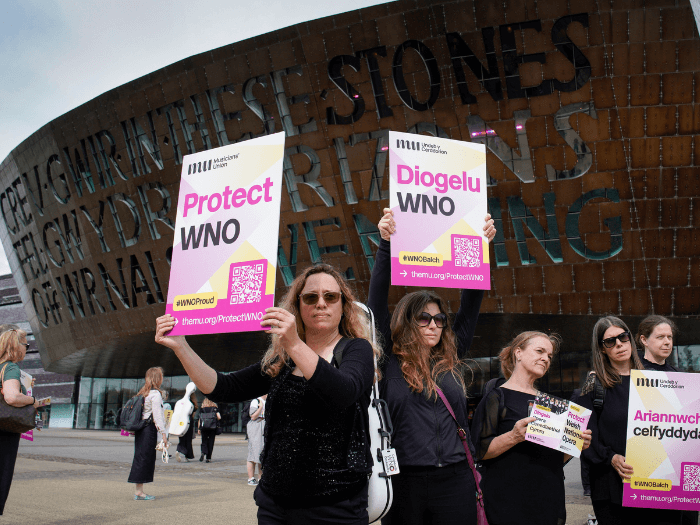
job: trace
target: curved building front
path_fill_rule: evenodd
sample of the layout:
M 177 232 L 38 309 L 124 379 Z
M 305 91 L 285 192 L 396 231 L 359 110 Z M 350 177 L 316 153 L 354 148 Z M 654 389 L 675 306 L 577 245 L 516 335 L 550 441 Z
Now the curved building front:
M 639 317 L 654 312 L 673 317 L 681 328 L 679 359 L 694 367 L 695 322 L 700 306 L 698 220 L 700 128 L 700 42 L 689 1 L 625 2 L 512 1 L 501 3 L 466 1 L 427 2 L 403 0 L 300 24 L 185 59 L 106 93 L 47 124 L 22 143 L 0 165 L 1 236 L 46 367 L 53 372 L 92 377 L 139 377 L 150 365 L 162 364 L 169 375 L 183 373 L 170 351 L 153 343 L 154 319 L 164 312 L 179 179 L 184 155 L 280 131 L 287 134 L 277 281 L 278 297 L 300 269 L 322 260 L 337 266 L 365 297 L 379 235 L 375 225 L 388 201 L 387 132 L 393 130 L 487 144 L 489 209 L 500 231 L 492 247 L 492 290 L 486 294 L 472 355 L 481 367 L 480 378 L 498 372 L 492 358 L 514 333 L 525 328 L 554 330 L 564 335 L 564 348 L 544 387 L 563 394 L 577 386 L 587 365 L 591 328 L 600 314 L 617 313 L 636 327 Z M 263 333 L 192 337 L 192 344 L 216 369 L 234 369 L 257 360 L 267 341 Z M 443 290 L 454 310 L 459 292 Z M 406 289 L 391 291 L 390 303 L 395 304 Z

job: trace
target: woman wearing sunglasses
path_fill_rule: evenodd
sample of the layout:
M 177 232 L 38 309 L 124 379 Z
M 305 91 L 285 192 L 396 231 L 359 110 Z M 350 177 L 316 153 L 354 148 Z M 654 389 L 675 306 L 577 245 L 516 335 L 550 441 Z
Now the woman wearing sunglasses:
M 374 376 L 374 356 L 380 353 L 368 340 L 369 330 L 364 313 L 353 303 L 354 296 L 344 278 L 331 266 L 323 264 L 306 269 L 294 280 L 279 307 L 268 308 L 261 323 L 272 336 L 272 342 L 261 362 L 229 374 L 218 373 L 203 362 L 182 337 L 166 336 L 175 325 L 173 317 L 167 315 L 157 318 L 156 341 L 172 349 L 197 387 L 210 399 L 217 402 L 238 402 L 268 394 L 265 418 L 265 445 L 261 457 L 264 473 L 254 493 L 258 511 L 258 524 L 319 523 L 367 524 L 368 474 L 371 470 L 372 460 L 367 433 L 370 392 Z M 339 343 L 344 345 L 340 365 L 334 359 L 334 350 Z
M 652 509 L 639 509 L 622 506 L 623 479 L 630 479 L 634 472 L 633 466 L 625 462 L 627 423 L 631 370 L 644 368 L 638 356 L 634 340 L 628 327 L 620 318 L 607 316 L 598 320 L 593 329 L 592 344 L 593 371 L 589 373 L 576 402 L 592 410 L 589 427 L 592 431 L 592 445 L 581 455 L 590 465 L 591 499 L 599 525 L 635 523 L 665 523 L 662 516 L 656 516 L 662 520 L 647 520 L 653 514 Z
M 476 523 L 475 481 L 466 459 L 465 451 L 450 413 L 436 392 L 437 387 L 443 391 L 454 411 L 461 426 L 468 431 L 467 406 L 462 361 L 471 343 L 483 295 L 482 291 L 462 290 L 460 307 L 452 326 L 448 323 L 447 306 L 437 293 L 425 290 L 409 293 L 401 298 L 391 316 L 388 309 L 390 282 L 390 237 L 397 230 L 392 211 L 386 208 L 378 225 L 382 239 L 376 257 L 370 283 L 369 305 L 375 314 L 378 330 L 382 333 L 386 357 L 382 365 L 383 378 L 380 383 L 380 397 L 387 401 L 394 430 L 392 444 L 397 452 L 400 474 L 392 476 L 394 502 L 388 515 L 382 520 L 383 524 L 404 525 Z M 497 233 L 488 215 L 483 231 L 490 242 Z

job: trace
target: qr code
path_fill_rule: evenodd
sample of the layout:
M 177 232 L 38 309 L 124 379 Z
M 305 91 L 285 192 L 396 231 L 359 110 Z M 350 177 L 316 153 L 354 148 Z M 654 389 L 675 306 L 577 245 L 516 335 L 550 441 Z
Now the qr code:
M 696 492 L 700 492 L 700 464 L 696 463 L 682 463 L 682 481 L 683 491 Z
M 231 275 L 230 304 L 243 304 L 260 302 L 264 275 L 264 268 L 263 264 L 253 264 L 251 265 L 244 265 L 235 267 L 231 269 Z
M 480 267 L 482 263 L 482 240 L 478 237 L 453 237 L 453 255 L 454 265 L 464 267 Z

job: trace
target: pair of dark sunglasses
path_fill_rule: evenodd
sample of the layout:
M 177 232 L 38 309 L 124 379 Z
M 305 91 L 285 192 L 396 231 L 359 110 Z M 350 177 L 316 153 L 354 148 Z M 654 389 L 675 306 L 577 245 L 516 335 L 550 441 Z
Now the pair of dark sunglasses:
M 321 297 L 318 292 L 309 292 L 304 294 L 300 294 L 299 297 L 302 302 L 307 305 L 316 305 Z M 322 295 L 323 299 L 326 304 L 334 304 L 338 302 L 342 296 L 342 292 L 324 292 Z
M 614 347 L 616 344 L 616 340 L 618 340 L 622 343 L 630 341 L 631 336 L 629 331 L 625 331 L 615 336 L 600 340 L 604 347 L 609 349 Z
M 422 327 L 426 327 L 430 325 L 431 321 L 435 321 L 436 326 L 439 328 L 444 328 L 447 322 L 447 318 L 446 314 L 442 313 L 437 314 L 433 316 L 426 312 L 423 312 L 416 317 L 416 323 Z

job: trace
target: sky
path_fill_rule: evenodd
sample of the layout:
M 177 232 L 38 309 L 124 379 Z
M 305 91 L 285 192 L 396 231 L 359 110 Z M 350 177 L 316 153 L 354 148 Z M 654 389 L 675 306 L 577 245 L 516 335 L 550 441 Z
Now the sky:
M 1 0 L 0 5 L 0 145 L 0 163 L 19 144 L 46 123 L 111 89 L 190 56 L 298 23 L 386 2 L 382 0 L 335 0 L 331 2 L 316 0 L 258 0 L 245 2 L 241 0 L 116 0 L 111 2 L 87 0 Z M 0 245 L 0 275 L 11 272 Z

